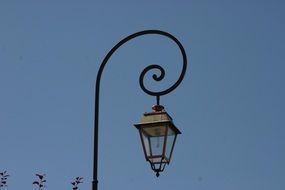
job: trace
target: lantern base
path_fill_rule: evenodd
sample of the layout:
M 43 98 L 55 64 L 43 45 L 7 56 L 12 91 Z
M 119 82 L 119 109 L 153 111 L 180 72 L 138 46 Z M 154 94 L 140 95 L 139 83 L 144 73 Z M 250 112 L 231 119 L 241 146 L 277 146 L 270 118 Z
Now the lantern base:
M 160 176 L 160 172 L 164 171 L 166 163 L 165 162 L 163 163 L 164 162 L 158 163 L 152 163 L 150 162 L 151 167 L 154 172 L 156 173 L 156 177 L 159 177 Z

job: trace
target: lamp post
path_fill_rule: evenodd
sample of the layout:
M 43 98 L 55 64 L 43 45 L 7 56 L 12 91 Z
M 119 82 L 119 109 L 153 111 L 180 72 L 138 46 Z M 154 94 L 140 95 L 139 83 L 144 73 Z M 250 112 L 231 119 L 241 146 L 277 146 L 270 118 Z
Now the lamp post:
M 97 74 L 95 92 L 95 101 L 94 124 L 94 147 L 93 170 L 92 190 L 98 190 L 98 146 L 99 114 L 99 104 L 100 86 L 101 76 L 105 66 L 109 59 L 116 50 L 131 39 L 141 36 L 153 34 L 154 35 L 160 35 L 169 38 L 176 43 L 180 50 L 182 55 L 183 61 L 182 71 L 181 72 L 178 80 L 169 88 L 163 91 L 158 91 L 156 92 L 148 90 L 145 86 L 143 80 L 146 73 L 153 69 L 158 69 L 160 72 L 160 76 L 153 74 L 153 79 L 156 81 L 161 81 L 165 75 L 164 69 L 158 65 L 150 65 L 143 70 L 139 78 L 139 84 L 143 91 L 148 94 L 156 97 L 156 104 L 153 108 L 153 111 L 149 113 L 145 113 L 142 118 L 140 123 L 134 125 L 139 131 L 145 156 L 146 160 L 151 164 L 151 168 L 156 172 L 156 176 L 159 177 L 159 172 L 163 171 L 166 164 L 169 164 L 177 134 L 181 133 L 173 123 L 171 118 L 160 104 L 160 97 L 171 92 L 180 84 L 184 77 L 187 65 L 187 59 L 185 51 L 181 43 L 172 35 L 166 32 L 158 30 L 145 30 L 130 35 L 126 37 L 119 42 L 107 53 L 100 66 Z M 155 146 L 154 143 L 158 143 Z

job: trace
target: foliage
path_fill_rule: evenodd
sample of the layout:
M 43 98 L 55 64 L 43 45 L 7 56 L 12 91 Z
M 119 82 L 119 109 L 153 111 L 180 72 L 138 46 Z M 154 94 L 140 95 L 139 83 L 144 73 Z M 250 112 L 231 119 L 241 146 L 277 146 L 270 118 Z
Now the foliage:
M 40 190 L 44 190 L 46 186 L 45 183 L 46 183 L 45 174 L 35 174 L 37 177 L 37 181 L 36 179 L 33 183 L 33 185 L 36 185 L 37 189 Z M 5 187 L 7 187 L 7 180 L 9 176 L 7 172 L 8 171 L 3 171 L 5 172 L 0 172 L 0 190 Z M 79 190 L 79 184 L 82 183 L 83 183 L 83 177 L 77 177 L 71 182 L 72 186 L 72 190 Z
M 74 181 L 72 183 L 71 181 L 72 187 L 73 190 L 78 190 L 78 186 L 80 183 L 84 183 L 82 182 L 83 178 L 84 177 L 76 177 Z
M 32 183 L 38 187 L 38 190 L 43 190 L 45 187 L 46 179 L 45 178 L 45 174 L 37 174 L 35 175 L 39 178 L 37 180 Z
M 3 171 L 5 172 L 0 172 L 0 190 L 4 187 L 8 186 L 7 185 L 7 179 L 9 176 L 7 173 L 7 171 Z

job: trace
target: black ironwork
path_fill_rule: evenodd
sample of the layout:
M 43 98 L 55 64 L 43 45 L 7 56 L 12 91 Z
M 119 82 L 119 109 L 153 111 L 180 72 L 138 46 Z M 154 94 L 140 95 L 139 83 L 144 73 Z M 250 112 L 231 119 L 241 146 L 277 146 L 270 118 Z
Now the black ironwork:
M 95 101 L 94 124 L 94 150 L 93 169 L 93 173 L 92 190 L 98 190 L 98 148 L 99 116 L 99 104 L 100 86 L 101 76 L 104 68 L 109 59 L 116 50 L 124 44 L 130 40 L 137 37 L 150 34 L 155 34 L 164 36 L 169 38 L 175 42 L 178 46 L 181 52 L 183 59 L 183 65 L 181 73 L 178 80 L 169 88 L 163 91 L 159 91 L 155 92 L 148 90 L 145 86 L 143 81 L 145 74 L 149 71 L 153 69 L 158 69 L 160 72 L 160 77 L 155 74 L 153 76 L 154 81 L 160 81 L 164 78 L 165 74 L 165 70 L 161 66 L 157 65 L 150 65 L 143 70 L 139 78 L 140 86 L 144 92 L 152 96 L 156 96 L 157 105 L 159 105 L 160 96 L 170 93 L 172 91 L 180 84 L 184 77 L 186 71 L 187 63 L 187 59 L 185 51 L 181 43 L 172 35 L 166 32 L 158 30 L 145 30 L 143 31 L 137 32 L 128 36 L 123 39 L 112 48 L 107 54 L 103 60 L 100 66 L 98 71 L 96 80 L 95 97 Z

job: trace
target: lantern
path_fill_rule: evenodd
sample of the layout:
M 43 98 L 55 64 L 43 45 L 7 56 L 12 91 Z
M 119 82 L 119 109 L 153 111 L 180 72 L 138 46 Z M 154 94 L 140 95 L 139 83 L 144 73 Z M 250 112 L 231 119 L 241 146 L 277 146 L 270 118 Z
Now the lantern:
M 172 119 L 164 109 L 164 107 L 160 105 L 155 105 L 152 112 L 148 113 L 144 113 L 141 119 L 140 123 L 134 125 L 139 131 L 140 136 L 145 156 L 146 159 L 150 164 L 153 171 L 156 172 L 156 176 L 158 177 L 160 172 L 164 170 L 166 164 L 169 164 L 170 162 L 176 139 L 177 135 L 182 133 L 177 129 L 172 120 Z

